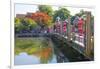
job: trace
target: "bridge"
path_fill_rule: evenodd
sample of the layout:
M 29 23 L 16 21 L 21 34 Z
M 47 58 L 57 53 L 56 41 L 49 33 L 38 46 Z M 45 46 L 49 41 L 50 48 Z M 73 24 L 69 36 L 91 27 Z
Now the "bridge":
M 55 45 L 54 49 L 57 51 L 59 51 L 55 53 L 59 56 L 57 56 L 58 60 L 58 62 L 67 61 L 65 62 L 70 61 L 70 62 L 81 61 L 89 61 L 94 60 L 94 38 L 92 34 L 91 36 L 91 30 L 90 25 L 91 21 L 90 20 L 91 14 L 90 12 L 86 12 L 87 15 L 85 23 L 85 34 L 82 34 L 81 37 L 78 33 L 74 32 L 71 32 L 70 18 L 68 18 L 68 23 L 69 21 L 68 26 L 68 30 L 66 34 L 63 34 L 62 30 L 61 32 L 58 32 L 53 30 L 52 32 L 48 33 L 27 33 L 15 34 L 15 37 L 42 37 L 40 36 L 44 37 L 48 37 L 52 40 Z M 63 60 L 59 60 L 59 58 L 63 58 Z

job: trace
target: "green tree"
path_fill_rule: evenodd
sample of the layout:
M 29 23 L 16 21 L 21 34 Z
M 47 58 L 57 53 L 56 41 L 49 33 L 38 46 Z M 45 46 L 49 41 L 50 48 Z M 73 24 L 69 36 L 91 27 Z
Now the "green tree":
M 73 22 L 75 18 L 75 16 L 71 16 L 71 23 L 73 26 Z
M 18 18 L 15 18 L 15 27 L 17 27 L 21 22 L 22 21 Z
M 62 21 L 63 20 L 64 20 L 68 18 L 69 15 L 70 17 L 70 11 L 68 9 L 61 7 L 61 9 L 60 7 L 58 11 L 57 9 L 54 13 L 54 17 L 53 15 L 54 20 L 52 21 L 55 21 L 57 17 L 60 17 Z
M 27 30 L 31 31 L 33 29 L 37 27 L 37 23 L 33 20 L 29 18 L 23 18 L 25 19 L 21 18 L 15 18 L 15 32 L 19 32 L 23 30 Z
M 29 22 L 28 28 L 29 26 L 30 30 L 35 29 L 38 25 L 35 21 L 29 18 L 28 17 L 26 21 L 27 21 L 28 24 Z
M 84 15 L 85 12 L 82 8 L 79 13 L 75 14 L 75 16 L 79 16 L 80 17 Z
M 53 10 L 51 6 L 47 5 L 39 5 L 38 8 L 39 6 L 39 11 L 47 14 L 50 16 L 52 16 L 53 12 Z
M 13 19 L 16 20 L 13 22 L 15 22 L 14 26 L 15 24 L 15 32 L 19 32 L 20 31 L 22 27 L 21 28 L 22 24 L 21 26 L 21 20 L 22 19 L 18 18 Z

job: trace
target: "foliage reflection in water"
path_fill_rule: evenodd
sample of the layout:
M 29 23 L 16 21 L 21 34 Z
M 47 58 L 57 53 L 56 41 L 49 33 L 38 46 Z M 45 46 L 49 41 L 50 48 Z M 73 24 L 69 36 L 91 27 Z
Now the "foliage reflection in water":
M 48 38 L 40 37 L 28 38 L 30 37 L 26 38 L 18 38 L 18 36 L 15 40 L 15 65 L 32 64 L 47 63 L 57 63 L 56 57 L 53 50 L 53 45 L 52 41 Z

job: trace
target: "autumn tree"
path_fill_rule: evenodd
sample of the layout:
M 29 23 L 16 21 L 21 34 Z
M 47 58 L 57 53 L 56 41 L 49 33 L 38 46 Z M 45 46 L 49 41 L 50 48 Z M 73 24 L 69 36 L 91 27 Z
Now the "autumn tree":
M 35 12 L 37 13 L 33 13 L 31 17 L 31 18 L 37 22 L 39 26 L 40 24 L 41 28 L 43 26 L 49 26 L 49 25 L 51 22 L 51 18 L 48 14 L 41 12 Z

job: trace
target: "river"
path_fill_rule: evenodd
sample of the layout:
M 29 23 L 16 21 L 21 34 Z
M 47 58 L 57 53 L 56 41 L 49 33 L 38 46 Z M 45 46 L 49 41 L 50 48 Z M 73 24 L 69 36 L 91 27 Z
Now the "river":
M 68 62 L 68 59 L 64 60 L 66 59 L 63 59 L 64 56 L 60 51 L 59 54 L 56 54 L 55 51 L 55 46 L 50 38 L 44 37 L 30 37 L 20 38 L 22 37 L 18 38 L 19 37 L 15 38 L 15 51 L 14 64 L 17 65 L 24 65 L 39 64 L 45 64 L 54 63 L 58 63 L 59 61 L 63 63 L 64 62 Z M 61 57 L 62 55 L 62 59 Z

